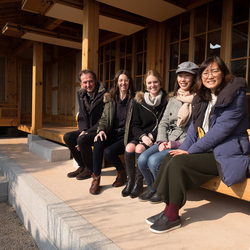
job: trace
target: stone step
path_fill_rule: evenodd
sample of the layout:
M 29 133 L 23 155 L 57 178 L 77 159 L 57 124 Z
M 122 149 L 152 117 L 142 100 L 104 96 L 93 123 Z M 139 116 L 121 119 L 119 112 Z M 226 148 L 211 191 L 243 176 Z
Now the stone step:
M 8 197 L 8 187 L 9 183 L 7 179 L 5 178 L 1 172 L 0 173 L 0 202 L 7 201 Z
M 29 150 L 34 153 L 35 153 L 50 162 L 61 161 L 70 159 L 70 153 L 69 149 L 65 146 L 54 142 L 49 141 L 41 137 L 32 135 L 28 135 L 28 140 Z

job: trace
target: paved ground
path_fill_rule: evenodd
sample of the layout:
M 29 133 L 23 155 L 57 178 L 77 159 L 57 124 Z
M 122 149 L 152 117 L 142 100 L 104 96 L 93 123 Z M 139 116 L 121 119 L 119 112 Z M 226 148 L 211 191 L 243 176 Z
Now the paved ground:
M 114 188 L 111 185 L 115 178 L 116 171 L 112 167 L 103 169 L 101 182 L 102 188 L 100 195 L 90 195 L 88 191 L 91 183 L 91 179 L 79 181 L 65 177 L 68 172 L 74 170 L 72 160 L 51 163 L 30 152 L 27 145 L 27 139 L 22 138 L 18 139 L 0 139 L 0 151 L 7 155 L 20 166 L 74 210 L 88 221 L 122 249 L 177 249 L 200 250 L 223 249 L 232 250 L 239 249 L 250 250 L 250 202 L 244 201 L 203 189 L 194 190 L 188 193 L 188 199 L 186 204 L 180 211 L 183 226 L 179 229 L 166 234 L 157 235 L 150 232 L 149 227 L 145 222 L 146 218 L 155 214 L 163 210 L 165 205 L 161 204 L 152 205 L 147 202 L 139 202 L 138 199 L 125 198 L 121 197 L 121 192 L 124 187 Z
M 25 228 L 22 223 L 17 214 L 11 205 L 7 202 L 0 202 L 0 250 L 38 250 L 36 243 L 29 233 Z

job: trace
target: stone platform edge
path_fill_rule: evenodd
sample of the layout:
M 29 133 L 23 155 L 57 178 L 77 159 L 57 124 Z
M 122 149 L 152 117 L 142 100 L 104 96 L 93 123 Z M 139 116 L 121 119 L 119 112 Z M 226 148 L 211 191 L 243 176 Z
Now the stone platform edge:
M 120 249 L 119 247 L 91 224 L 66 204 L 32 176 L 20 166 L 3 153 L 0 150 L 0 170 L 9 182 L 8 195 L 8 199 L 10 203 L 14 208 L 26 228 L 35 240 L 39 249 L 53 250 L 56 249 L 70 249 L 74 250 L 83 249 L 90 249 L 113 250 Z

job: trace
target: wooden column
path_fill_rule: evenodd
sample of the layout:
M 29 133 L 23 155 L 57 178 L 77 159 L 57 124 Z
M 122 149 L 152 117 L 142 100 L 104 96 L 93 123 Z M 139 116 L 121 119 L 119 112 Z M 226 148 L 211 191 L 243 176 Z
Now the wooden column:
M 83 21 L 83 30 L 82 51 L 82 69 L 89 69 L 93 70 L 97 75 L 98 71 L 98 59 L 99 37 L 99 3 L 93 0 L 86 0 L 85 2 L 84 0 Z
M 38 42 L 34 42 L 33 47 L 33 59 L 32 80 L 32 124 L 31 133 L 34 135 L 38 134 L 37 133 L 37 129 L 41 128 L 42 126 L 42 111 L 43 91 L 43 44 Z

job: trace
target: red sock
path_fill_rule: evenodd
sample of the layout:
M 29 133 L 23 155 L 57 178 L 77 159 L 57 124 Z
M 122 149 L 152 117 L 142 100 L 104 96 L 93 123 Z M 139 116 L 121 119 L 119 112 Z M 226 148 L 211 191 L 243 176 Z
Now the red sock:
M 180 206 L 178 205 L 172 204 L 174 203 L 169 202 L 169 205 L 167 210 L 165 207 L 164 213 L 168 218 L 170 222 L 172 222 L 178 219 L 179 217 L 179 210 Z
M 164 210 L 164 214 L 166 215 L 168 210 L 168 205 L 166 203 L 166 206 Z

